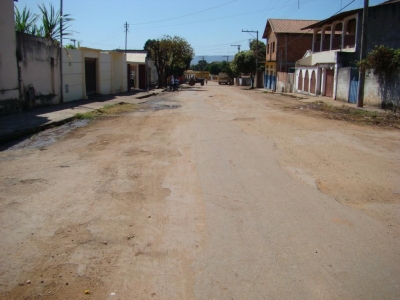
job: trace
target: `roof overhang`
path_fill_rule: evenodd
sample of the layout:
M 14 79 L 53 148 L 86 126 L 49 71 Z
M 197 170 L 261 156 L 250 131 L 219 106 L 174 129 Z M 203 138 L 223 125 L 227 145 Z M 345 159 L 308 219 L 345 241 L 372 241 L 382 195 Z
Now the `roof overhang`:
M 333 23 L 334 21 L 341 20 L 349 16 L 353 15 L 362 11 L 362 9 L 356 9 L 354 10 L 348 11 L 338 14 L 326 19 L 312 25 L 302 28 L 302 30 L 318 28 L 322 27 L 324 25 Z

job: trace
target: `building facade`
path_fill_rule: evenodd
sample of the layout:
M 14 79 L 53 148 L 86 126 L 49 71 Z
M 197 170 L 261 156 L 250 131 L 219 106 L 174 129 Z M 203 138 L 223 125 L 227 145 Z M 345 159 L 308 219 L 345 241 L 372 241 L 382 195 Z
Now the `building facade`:
M 312 31 L 304 32 L 302 28 L 318 22 L 315 20 L 300 20 L 278 19 L 268 19 L 263 36 L 266 40 L 266 55 L 264 81 L 264 87 L 268 89 L 275 90 L 276 88 L 276 80 L 277 72 L 294 72 L 295 62 L 303 56 L 306 51 L 310 49 L 312 41 Z
M 360 58 L 363 9 L 357 9 L 338 14 L 309 26 L 303 27 L 304 31 L 313 30 L 313 40 L 311 44 L 311 51 L 307 51 L 302 59 L 299 59 L 296 63 L 295 91 L 301 93 L 326 96 L 331 98 L 355 103 L 357 98 L 358 82 L 358 71 L 355 64 Z M 390 0 L 368 8 L 367 39 L 366 49 L 368 53 L 377 45 L 383 45 L 393 48 L 400 48 L 400 5 L 400 0 Z M 369 95 L 365 95 L 367 100 Z

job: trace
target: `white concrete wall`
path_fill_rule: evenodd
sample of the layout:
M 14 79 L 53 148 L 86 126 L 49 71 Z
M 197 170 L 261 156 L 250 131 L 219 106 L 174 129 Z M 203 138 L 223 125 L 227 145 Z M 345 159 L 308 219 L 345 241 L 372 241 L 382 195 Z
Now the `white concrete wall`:
M 64 95 L 64 102 L 68 102 L 76 100 L 82 99 L 84 95 L 84 91 L 83 87 L 84 83 L 84 63 L 82 60 L 82 55 L 81 51 L 73 49 L 63 49 L 63 81 L 64 87 L 63 91 Z
M 343 101 L 348 102 L 350 83 L 351 77 L 350 79 L 351 69 L 350 67 L 345 67 L 347 68 L 339 68 L 338 71 L 337 88 L 336 99 L 339 100 Z
M 10 0 L 0 0 L 0 100 L 18 100 L 19 96 L 18 83 L 18 75 L 16 51 L 16 41 L 14 19 L 14 1 Z
M 31 87 L 35 88 L 36 102 L 42 101 L 43 97 L 48 97 L 47 100 L 43 100 L 42 105 L 47 104 L 58 104 L 60 99 L 60 91 L 59 46 L 53 41 L 48 39 L 26 34 L 17 33 L 17 41 L 21 59 L 19 63 L 21 70 L 21 76 L 24 93 Z
M 85 72 L 85 58 L 97 58 L 96 76 L 97 80 L 96 87 L 98 93 L 108 95 L 123 92 L 127 90 L 126 75 L 122 76 L 126 71 L 126 62 L 123 54 L 115 52 L 108 53 L 93 49 L 86 48 L 82 48 L 82 50 L 63 50 L 63 66 L 64 100 L 66 102 L 83 99 L 87 99 L 86 91 Z
M 156 68 L 153 61 L 149 60 L 149 67 L 151 68 L 150 79 L 151 82 L 149 83 L 154 83 L 158 85 L 159 80 L 158 79 L 157 69 Z
M 111 58 L 110 54 L 106 53 L 100 53 L 99 58 L 99 82 L 100 84 L 98 88 L 98 92 L 101 94 L 108 95 L 106 94 L 111 94 Z
M 112 93 L 118 93 L 122 92 L 127 91 L 127 66 L 126 59 L 125 55 L 117 52 L 112 52 L 110 54 L 112 58 L 112 74 L 111 87 Z
M 365 76 L 364 97 L 364 104 L 370 106 L 385 107 L 393 105 L 400 108 L 400 72 L 392 75 L 390 79 L 383 79 L 379 80 L 379 76 L 373 74 L 373 71 L 368 71 Z
M 334 50 L 330 51 L 326 51 L 317 53 L 313 53 L 312 55 L 296 61 L 296 65 L 303 66 L 313 66 L 317 64 L 331 63 L 335 63 L 336 54 L 337 50 Z
M 366 72 L 365 78 L 364 93 L 364 103 L 365 105 L 374 106 L 380 106 L 381 104 L 381 96 L 380 94 L 381 88 L 376 76 L 370 71 L 371 72 Z

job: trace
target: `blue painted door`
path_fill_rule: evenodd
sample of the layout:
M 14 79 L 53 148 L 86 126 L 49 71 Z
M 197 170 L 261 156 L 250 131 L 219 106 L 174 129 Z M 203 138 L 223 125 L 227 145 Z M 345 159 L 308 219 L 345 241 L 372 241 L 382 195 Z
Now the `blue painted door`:
M 276 79 L 276 77 L 275 76 L 271 76 L 271 84 L 270 89 L 275 89 Z
M 351 77 L 349 93 L 349 100 L 347 100 L 351 103 L 356 103 L 357 101 L 358 86 L 359 80 L 359 74 L 357 69 L 356 68 L 352 68 L 351 71 Z

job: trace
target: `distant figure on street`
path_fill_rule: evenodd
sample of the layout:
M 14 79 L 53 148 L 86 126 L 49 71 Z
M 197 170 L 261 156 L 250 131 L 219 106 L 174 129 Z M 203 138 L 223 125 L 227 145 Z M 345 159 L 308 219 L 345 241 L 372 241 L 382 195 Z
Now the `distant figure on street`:
M 179 85 L 180 83 L 180 81 L 177 77 L 174 82 L 174 90 L 178 90 Z
M 170 85 L 170 91 L 172 91 L 174 87 L 175 81 L 174 75 L 171 76 Z
M 205 82 L 207 86 L 207 78 L 205 78 Z

